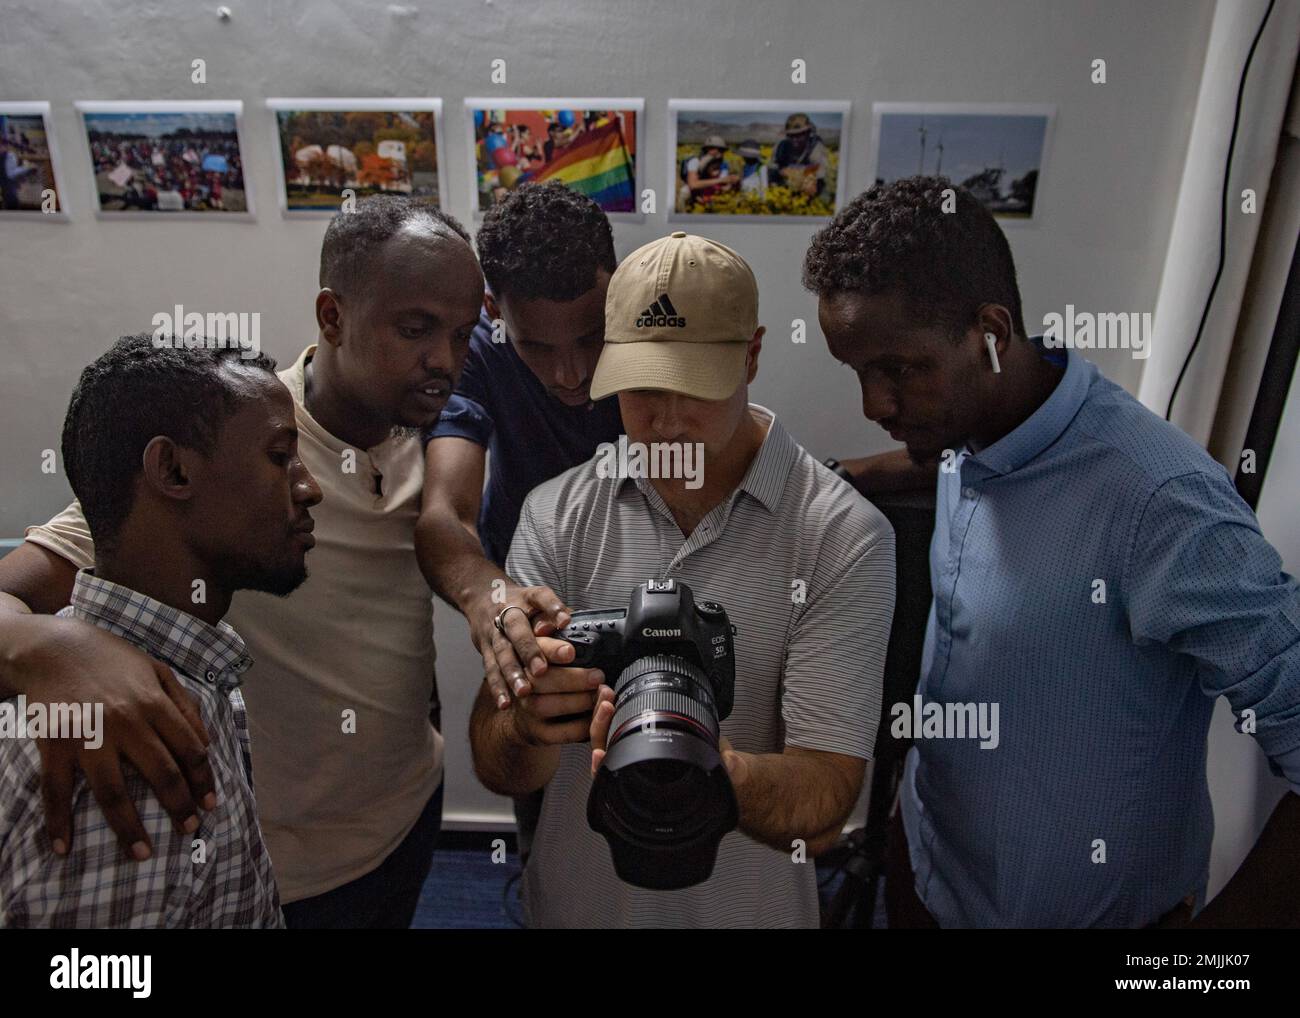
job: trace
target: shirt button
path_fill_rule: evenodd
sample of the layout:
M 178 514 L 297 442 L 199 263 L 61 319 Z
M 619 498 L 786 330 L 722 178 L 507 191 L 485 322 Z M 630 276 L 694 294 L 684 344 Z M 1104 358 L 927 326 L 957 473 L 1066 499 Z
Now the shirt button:
M 976 496 L 976 490 L 972 487 L 966 487 L 962 489 L 962 496 L 968 499 L 974 499 Z
M 207 680 L 211 682 L 215 681 L 217 677 L 216 672 L 209 670 L 206 674 Z

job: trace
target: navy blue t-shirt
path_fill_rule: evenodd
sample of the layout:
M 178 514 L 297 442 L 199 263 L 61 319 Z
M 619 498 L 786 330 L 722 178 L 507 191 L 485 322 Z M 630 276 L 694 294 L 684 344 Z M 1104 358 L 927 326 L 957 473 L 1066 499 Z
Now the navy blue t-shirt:
M 532 488 L 593 457 L 601 443 L 615 443 L 623 431 L 617 395 L 572 408 L 553 397 L 519 357 L 511 342 L 493 343 L 491 319 L 483 312 L 472 336 L 462 376 L 438 421 L 424 436 L 425 441 L 448 436 L 468 439 L 486 448 L 491 458 L 478 521 L 479 540 L 488 559 L 503 567 L 524 501 Z

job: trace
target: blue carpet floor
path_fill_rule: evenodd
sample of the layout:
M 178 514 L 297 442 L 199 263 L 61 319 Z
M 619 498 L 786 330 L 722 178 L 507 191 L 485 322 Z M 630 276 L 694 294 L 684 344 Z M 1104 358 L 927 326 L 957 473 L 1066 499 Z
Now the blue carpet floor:
M 431 873 L 424 886 L 412 928 L 431 929 L 514 929 L 521 920 L 522 912 L 518 899 L 519 858 L 511 852 L 504 863 L 494 863 L 489 849 L 441 849 L 436 852 Z M 883 888 L 878 896 L 873 928 L 884 928 L 883 901 Z M 843 878 L 835 877 L 822 892 L 824 902 L 835 892 Z M 831 875 L 819 868 L 818 881 L 823 882 Z
M 466 929 L 475 928 L 506 929 L 515 928 L 516 924 L 506 912 L 506 883 L 510 882 L 510 910 L 516 920 L 520 918 L 517 878 L 520 869 L 517 855 L 510 854 L 505 863 L 493 863 L 491 850 L 440 849 L 435 854 L 432 870 L 423 887 L 412 928 L 431 929 Z

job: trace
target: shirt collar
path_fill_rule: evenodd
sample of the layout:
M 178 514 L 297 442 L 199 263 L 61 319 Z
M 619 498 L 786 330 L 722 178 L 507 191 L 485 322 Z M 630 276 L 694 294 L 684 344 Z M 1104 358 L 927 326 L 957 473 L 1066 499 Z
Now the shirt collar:
M 968 458 L 995 473 L 1006 474 L 1022 467 L 1059 438 L 1083 405 L 1097 369 L 1074 349 L 1065 351 L 1068 355 L 1065 371 L 1052 393 L 1026 420 L 1006 435 Z M 1031 340 L 1040 346 L 1040 337 Z
M 124 586 L 96 577 L 90 569 L 77 572 L 71 599 L 71 614 L 113 632 L 182 673 L 225 691 L 240 685 L 240 676 L 253 664 L 243 640 L 230 625 L 222 621 L 214 626 Z
M 730 497 L 733 501 L 742 490 L 758 501 L 774 514 L 778 511 L 789 473 L 800 453 L 800 448 L 770 409 L 750 402 L 747 408 L 770 422 L 763 442 L 741 481 Z M 627 483 L 634 482 L 638 488 L 648 495 L 654 490 L 649 479 L 624 476 L 616 481 L 616 491 L 621 493 Z
M 318 346 L 314 343 L 305 348 L 291 367 L 279 375 L 281 379 L 289 390 L 295 404 L 295 412 L 300 429 L 305 431 L 332 452 L 340 454 L 351 447 L 325 429 L 307 410 L 305 402 L 305 383 L 306 365 L 313 357 Z
M 800 448 L 783 426 L 772 411 L 756 404 L 749 404 L 750 409 L 769 419 L 770 425 L 761 447 L 739 485 L 739 490 L 744 491 L 760 502 L 772 513 L 777 513 L 784 491 L 789 473 L 800 453 Z
M 314 355 L 317 345 L 312 343 L 304 349 L 291 367 L 280 373 L 281 380 L 289 390 L 296 405 L 305 406 L 305 369 L 307 361 Z

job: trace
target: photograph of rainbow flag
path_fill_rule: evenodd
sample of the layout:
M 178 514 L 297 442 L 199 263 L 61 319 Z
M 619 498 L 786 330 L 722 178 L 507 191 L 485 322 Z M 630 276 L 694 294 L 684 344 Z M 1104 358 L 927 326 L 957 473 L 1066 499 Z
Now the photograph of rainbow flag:
M 617 108 L 565 105 L 558 101 L 495 101 L 492 106 L 471 106 L 476 185 L 476 212 L 483 212 L 507 193 L 525 183 L 556 180 L 594 199 L 606 213 L 634 213 L 636 209 L 636 165 L 639 107 L 622 100 Z

